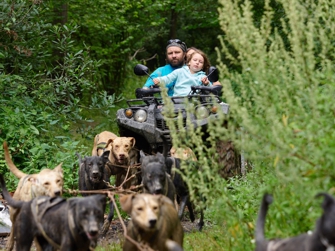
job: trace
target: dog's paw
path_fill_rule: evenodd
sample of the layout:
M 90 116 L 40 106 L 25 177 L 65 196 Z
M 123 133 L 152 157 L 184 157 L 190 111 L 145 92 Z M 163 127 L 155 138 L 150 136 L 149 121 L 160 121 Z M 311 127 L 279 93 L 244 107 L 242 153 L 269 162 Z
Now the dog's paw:
M 97 241 L 95 240 L 94 242 L 93 239 L 90 243 L 89 249 L 92 250 L 94 250 L 95 249 L 97 245 Z

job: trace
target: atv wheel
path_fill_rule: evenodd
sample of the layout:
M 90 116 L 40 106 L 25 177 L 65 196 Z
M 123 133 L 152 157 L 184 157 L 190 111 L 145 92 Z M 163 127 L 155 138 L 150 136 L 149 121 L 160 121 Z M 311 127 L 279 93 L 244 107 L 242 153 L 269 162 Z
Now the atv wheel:
M 221 140 L 216 142 L 216 151 L 218 155 L 219 173 L 223 178 L 227 178 L 235 176 L 240 176 L 242 175 L 241 168 L 241 156 L 237 151 L 231 141 L 221 141 Z

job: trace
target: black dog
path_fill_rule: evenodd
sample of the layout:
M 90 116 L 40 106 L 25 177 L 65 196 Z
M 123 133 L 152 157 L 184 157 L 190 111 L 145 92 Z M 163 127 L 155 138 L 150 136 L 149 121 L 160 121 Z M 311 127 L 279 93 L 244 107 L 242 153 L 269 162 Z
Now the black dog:
M 176 193 L 179 200 L 180 206 L 178 211 L 178 215 L 180 219 L 182 219 L 185 208 L 187 206 L 189 213 L 190 220 L 193 222 L 195 219 L 195 217 L 193 209 L 193 205 L 190 199 L 190 196 L 188 187 L 186 183 L 183 179 L 181 173 L 180 175 L 181 169 L 181 167 L 180 158 L 168 157 L 166 159 L 166 165 L 167 171 L 170 175 L 176 190 Z M 200 211 L 200 217 L 199 221 L 198 228 L 201 231 L 204 224 L 204 216 L 202 208 Z M 193 168 L 198 168 L 196 162 L 193 161 L 188 164 L 193 164 Z
M 72 198 L 67 200 L 60 197 L 39 196 L 28 202 L 14 200 L 10 195 L 7 190 L 3 176 L 0 173 L 0 181 L 4 198 L 10 206 L 20 210 L 13 227 L 16 240 L 16 250 L 25 251 L 29 251 L 32 245 L 33 239 L 35 238 L 42 250 L 71 250 L 75 251 L 86 250 L 96 246 L 99 230 L 103 222 L 106 199 L 106 195 L 95 195 L 84 198 Z
M 108 159 L 110 151 L 104 151 L 101 156 L 95 156 L 85 157 L 83 160 L 80 155 L 77 153 L 79 160 L 79 190 L 85 191 L 92 190 L 96 190 L 105 189 L 109 187 L 107 185 L 110 180 L 110 176 L 114 173 L 111 173 L 110 169 L 107 165 L 109 159 Z M 108 230 L 114 214 L 114 205 L 112 201 L 110 201 L 109 206 L 110 210 L 107 218 L 102 230 L 102 234 L 106 234 Z M 90 194 L 82 193 L 82 196 L 87 196 Z
M 256 241 L 256 246 L 255 251 L 328 251 L 335 250 L 335 199 L 330 195 L 326 193 L 319 193 L 316 197 L 324 196 L 324 200 L 322 204 L 323 212 L 322 216 L 317 221 L 315 229 L 312 234 L 303 234 L 295 237 L 283 239 L 267 240 L 265 239 L 264 230 L 265 220 L 269 205 L 272 203 L 272 196 L 268 194 L 264 194 L 257 221 L 255 237 Z
M 108 169 L 105 164 L 108 162 L 109 151 L 105 151 L 101 156 L 95 156 L 85 157 L 83 160 L 80 155 L 77 153 L 79 160 L 79 169 L 78 173 L 79 177 L 79 190 L 85 191 L 90 190 L 94 190 L 103 189 L 107 188 L 106 182 L 109 182 L 110 176 Z M 89 194 L 83 193 L 82 196 L 86 196 Z
M 176 197 L 176 193 L 174 185 L 169 176 L 166 169 L 165 162 L 165 158 L 160 152 L 155 155 L 150 155 L 146 156 L 141 150 L 140 155 L 142 178 L 143 189 L 144 193 L 157 194 L 161 194 L 166 196 L 174 202 Z

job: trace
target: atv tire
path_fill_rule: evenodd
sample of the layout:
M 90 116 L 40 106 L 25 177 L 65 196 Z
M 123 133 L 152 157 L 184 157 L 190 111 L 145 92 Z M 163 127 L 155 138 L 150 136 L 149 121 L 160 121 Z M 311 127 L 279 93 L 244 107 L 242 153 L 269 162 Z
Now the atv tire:
M 224 141 L 220 140 L 216 142 L 216 151 L 218 155 L 217 159 L 219 166 L 219 174 L 225 179 L 236 176 L 240 176 L 242 175 L 241 166 L 241 156 L 237 151 L 231 141 Z

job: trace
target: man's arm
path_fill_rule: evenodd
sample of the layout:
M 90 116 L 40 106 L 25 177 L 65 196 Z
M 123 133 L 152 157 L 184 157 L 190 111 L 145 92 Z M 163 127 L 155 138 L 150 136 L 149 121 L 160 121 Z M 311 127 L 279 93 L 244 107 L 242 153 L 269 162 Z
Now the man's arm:
M 143 87 L 144 88 L 150 88 L 155 85 L 154 84 L 154 83 L 152 79 L 156 78 L 162 75 L 161 70 L 160 72 L 160 68 L 156 69 L 151 75 L 150 73 L 151 79 L 149 76 L 146 82 Z

